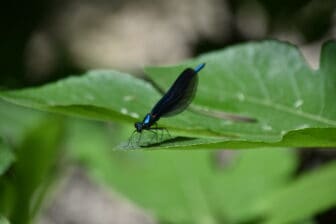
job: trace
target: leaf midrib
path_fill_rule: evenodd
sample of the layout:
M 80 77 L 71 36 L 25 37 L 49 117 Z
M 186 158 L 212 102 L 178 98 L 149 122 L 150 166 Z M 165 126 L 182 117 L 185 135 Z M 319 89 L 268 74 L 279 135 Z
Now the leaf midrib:
M 256 99 L 258 98 L 250 97 L 248 96 L 247 98 L 245 95 L 245 99 L 250 102 L 256 104 L 261 105 L 275 109 L 283 111 L 289 113 L 309 119 L 315 121 L 325 124 L 336 126 L 336 121 L 324 118 L 320 116 L 317 116 L 313 114 L 297 110 L 294 110 L 287 106 L 280 104 L 275 104 L 270 101 L 260 100 Z

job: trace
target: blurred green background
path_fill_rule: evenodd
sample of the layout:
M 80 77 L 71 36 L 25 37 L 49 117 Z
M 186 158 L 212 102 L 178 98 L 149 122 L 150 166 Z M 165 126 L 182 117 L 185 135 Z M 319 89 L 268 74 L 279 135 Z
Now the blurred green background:
M 106 123 L 84 120 L 29 110 L 0 101 L 0 223 L 38 223 L 47 224 L 84 223 L 210 223 L 336 223 L 336 194 L 335 163 L 336 153 L 329 149 L 272 149 L 235 150 L 221 149 L 211 152 L 199 151 L 158 151 L 116 152 L 112 148 L 130 135 L 134 127 L 112 122 Z M 100 68 L 113 68 L 143 77 L 142 68 L 146 65 L 171 64 L 206 52 L 247 41 L 273 38 L 288 41 L 299 46 L 308 62 L 313 68 L 317 68 L 321 44 L 326 40 L 336 38 L 336 3 L 332 0 L 260 1 L 240 0 L 151 1 L 147 0 L 135 1 L 72 1 L 22 1 L 14 0 L 1 3 L 0 12 L 0 62 L 1 68 L 0 89 L 15 89 L 44 84 L 91 69 Z

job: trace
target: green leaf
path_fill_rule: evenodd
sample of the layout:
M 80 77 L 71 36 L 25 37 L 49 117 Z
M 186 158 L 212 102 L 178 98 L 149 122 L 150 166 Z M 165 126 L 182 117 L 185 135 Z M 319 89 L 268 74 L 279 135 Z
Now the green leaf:
M 26 223 L 30 222 L 38 210 L 46 190 L 55 172 L 54 167 L 58 158 L 57 153 L 59 148 L 57 147 L 62 133 L 62 123 L 60 119 L 55 116 L 48 116 L 47 114 L 20 107 L 0 100 L 0 213 L 15 223 Z
M 260 213 L 264 215 L 266 219 L 265 223 L 273 224 L 280 223 L 293 223 L 296 221 L 300 221 L 324 211 L 336 205 L 336 189 L 335 185 L 336 181 L 336 162 L 331 162 L 323 166 L 318 169 L 303 175 L 280 190 L 264 198 L 263 201 L 259 205 L 261 209 Z
M 0 215 L 0 224 L 10 224 L 8 220 L 7 219 Z
M 336 42 L 327 42 L 323 47 L 321 54 L 321 63 L 319 70 L 312 70 L 306 63 L 299 51 L 292 45 L 276 41 L 265 41 L 239 45 L 205 55 L 175 67 L 155 68 L 147 68 L 146 72 L 162 89 L 167 89 L 185 67 L 194 66 L 204 61 L 207 65 L 199 74 L 200 81 L 197 95 L 190 110 L 169 119 L 160 119 L 159 124 L 165 126 L 176 136 L 194 137 L 172 139 L 156 146 L 156 148 L 219 148 L 224 147 L 239 148 L 269 146 L 318 146 L 331 147 L 336 146 L 336 105 L 334 101 L 336 93 Z M 125 74 L 114 71 L 92 71 L 83 76 L 67 79 L 41 87 L 15 91 L 3 92 L 1 97 L 11 102 L 33 108 L 103 120 L 115 120 L 127 122 L 132 122 L 143 117 L 160 98 L 160 94 L 148 83 Z M 226 119 L 231 114 L 256 119 L 258 122 L 244 122 Z
M 45 86 L 15 91 L 3 92 L 1 96 L 6 100 L 17 104 L 33 108 L 50 111 L 76 115 L 101 120 L 112 120 L 133 121 L 140 116 L 139 113 L 143 114 L 147 112 L 147 108 L 156 101 L 159 95 L 150 84 L 126 74 L 113 71 L 107 71 L 98 70 L 91 71 L 80 77 L 71 77 Z
M 6 172 L 6 171 L 14 161 L 15 159 L 15 157 L 9 146 L 2 141 L 0 137 L 0 176 L 1 178 L 2 174 Z
M 6 102 L 0 99 L 0 135 L 6 143 L 15 146 L 19 144 L 23 139 L 26 133 L 26 131 L 32 128 L 46 116 L 40 112 L 25 108 Z
M 336 108 L 335 100 L 336 96 L 336 42 L 326 43 L 323 47 L 321 55 L 321 66 L 319 70 L 315 71 L 309 68 L 299 51 L 294 47 L 288 44 L 271 41 L 252 43 L 231 47 L 221 51 L 208 54 L 177 67 L 165 68 L 147 68 L 146 71 L 154 81 L 163 89 L 167 89 L 176 76 L 182 69 L 188 66 L 192 67 L 203 62 L 207 63 L 206 67 L 199 74 L 200 82 L 194 105 L 194 110 L 215 116 L 219 112 L 223 112 L 256 119 L 256 123 L 235 122 L 208 116 L 208 118 L 187 120 L 183 116 L 179 116 L 176 121 L 170 121 L 180 128 L 187 127 L 203 129 L 229 136 L 229 142 L 249 141 L 253 144 L 262 142 L 272 145 L 278 141 L 278 145 L 295 146 L 307 146 L 312 145 L 335 146 Z M 308 137 L 303 140 L 302 135 Z
M 186 151 L 176 152 L 153 152 L 124 155 L 116 155 L 115 160 L 97 160 L 93 165 L 100 169 L 97 174 L 104 181 L 143 207 L 153 212 L 161 220 L 165 220 L 174 223 L 237 223 L 253 219 L 259 214 L 254 213 L 255 201 L 262 198 L 264 194 L 278 188 L 285 183 L 293 166 L 290 155 L 283 151 L 265 151 L 267 150 L 242 151 L 234 164 L 225 170 L 216 170 L 216 166 L 213 162 L 211 153 L 204 151 L 190 152 Z M 267 164 L 260 162 L 269 160 Z
M 6 176 L 0 183 L 0 198 L 3 197 L 8 199 L 3 201 L 0 200 L 0 208 L 4 209 L 13 223 L 29 223 L 35 216 L 40 206 L 43 197 L 49 185 L 53 179 L 55 174 L 55 169 L 56 163 L 59 157 L 59 146 L 63 130 L 62 120 L 50 116 L 50 119 L 45 119 L 36 124 L 32 129 L 26 131 L 26 133 L 22 141 L 17 147 L 15 151 L 16 159 L 12 166 L 11 175 Z

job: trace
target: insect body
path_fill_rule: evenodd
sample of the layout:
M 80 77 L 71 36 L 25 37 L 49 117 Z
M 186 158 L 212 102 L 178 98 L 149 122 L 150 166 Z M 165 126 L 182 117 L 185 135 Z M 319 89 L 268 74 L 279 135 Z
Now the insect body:
M 159 129 L 151 127 L 154 125 L 157 126 L 156 122 L 162 117 L 166 117 L 175 115 L 185 110 L 191 102 L 195 95 L 197 87 L 198 81 L 198 77 L 197 73 L 206 65 L 203 62 L 194 69 L 190 68 L 185 69 L 178 77 L 170 88 L 164 95 L 156 104 L 153 108 L 150 113 L 145 116 L 142 122 L 136 122 L 135 124 L 136 132 L 140 133 L 145 130 Z

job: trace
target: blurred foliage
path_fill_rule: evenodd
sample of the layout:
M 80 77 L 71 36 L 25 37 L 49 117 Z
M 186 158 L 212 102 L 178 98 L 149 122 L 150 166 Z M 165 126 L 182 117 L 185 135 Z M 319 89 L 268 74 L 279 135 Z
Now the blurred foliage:
M 75 161 L 79 161 L 89 172 L 99 182 L 110 187 L 133 201 L 153 214 L 160 223 L 305 223 L 313 223 L 313 217 L 336 204 L 336 194 L 334 186 L 336 175 L 336 163 L 332 162 L 315 170 L 301 174 L 297 177 L 294 175 L 298 165 L 296 154 L 291 150 L 278 148 L 274 150 L 268 148 L 225 152 L 226 160 L 220 162 L 216 159 L 220 151 L 140 151 L 113 151 L 116 135 L 123 136 L 128 136 L 131 130 L 119 126 L 119 132 L 109 126 L 103 126 L 91 123 L 76 121 L 70 126 L 73 134 L 69 135 L 68 142 L 70 157 Z M 89 134 L 86 130 L 93 130 Z
M 6 219 L 0 215 L 0 224 L 9 224 L 8 220 Z
M 0 107 L 1 114 L 5 116 L 0 117 L 1 123 L 1 137 L 8 140 L 7 148 L 3 147 L 0 148 L 0 155 L 8 155 L 5 157 L 1 157 L 0 166 L 6 168 L 0 178 L 0 214 L 2 214 L 14 223 L 31 223 L 36 214 L 39 210 L 43 197 L 50 183 L 54 180 L 55 176 L 56 161 L 59 161 L 59 152 L 63 129 L 62 120 L 54 116 L 47 117 L 42 115 L 37 119 L 39 113 L 15 107 L 11 105 L 1 102 Z M 21 117 L 14 117 L 20 113 Z M 9 130 L 6 128 L 8 123 Z M 15 111 L 17 113 L 10 114 Z M 7 118 L 14 118 L 11 120 Z
M 336 205 L 336 189 L 334 183 L 336 183 L 336 160 L 326 165 L 322 166 L 318 169 L 298 177 L 297 180 L 291 182 L 284 188 L 264 199 L 263 206 L 265 210 L 263 214 L 270 220 L 266 223 L 292 223 L 298 220 L 305 220 L 311 214 L 317 214 Z
M 1 138 L 0 141 L 0 176 L 6 171 L 14 160 L 14 156 L 12 151 L 10 150 L 9 146 L 5 144 L 2 140 Z

